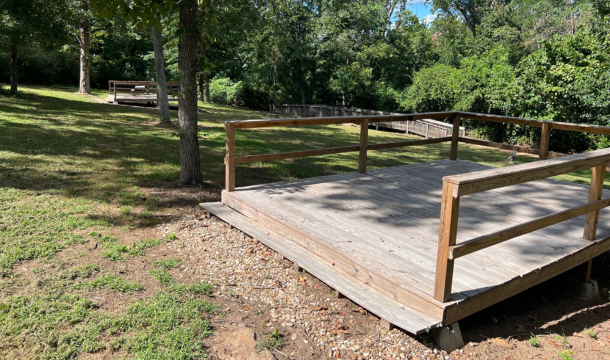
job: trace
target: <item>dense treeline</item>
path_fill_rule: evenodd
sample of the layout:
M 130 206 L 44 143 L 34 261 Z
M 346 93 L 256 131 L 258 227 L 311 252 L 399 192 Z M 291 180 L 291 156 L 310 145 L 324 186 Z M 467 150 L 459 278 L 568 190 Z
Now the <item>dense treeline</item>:
M 313 103 L 361 107 L 392 111 L 417 112 L 443 110 L 463 110 L 560 121 L 610 125 L 610 28 L 608 0 L 585 1 L 571 0 L 536 1 L 532 0 L 428 0 L 436 16 L 433 20 L 423 22 L 406 9 L 407 0 L 318 0 L 307 2 L 284 0 L 235 0 L 228 2 L 201 1 L 200 8 L 204 38 L 198 56 L 200 97 L 214 102 L 265 108 L 272 103 Z M 91 40 L 91 82 L 94 87 L 105 87 L 108 79 L 155 79 L 151 29 L 139 29 L 128 22 L 97 20 L 92 26 L 97 28 Z M 77 20 L 60 48 L 32 38 L 20 45 L 19 76 L 22 83 L 75 85 L 78 81 L 79 48 Z M 499 124 L 466 123 L 472 134 L 496 141 L 537 145 L 540 130 Z M 553 132 L 552 151 L 577 151 L 610 145 L 605 137 Z M 168 79 L 177 79 L 178 41 L 177 12 L 162 18 Z M 10 46 L 5 36 L 0 35 L 0 57 L 9 59 Z M 9 68 L 1 67 L 0 80 L 8 82 Z

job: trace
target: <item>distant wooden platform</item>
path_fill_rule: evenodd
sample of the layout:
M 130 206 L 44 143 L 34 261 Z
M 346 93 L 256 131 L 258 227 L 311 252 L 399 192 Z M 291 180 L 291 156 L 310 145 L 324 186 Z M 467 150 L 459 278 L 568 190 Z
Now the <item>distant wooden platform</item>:
M 442 160 L 432 162 L 370 170 L 365 173 L 350 173 L 238 188 L 231 192 L 223 191 L 221 203 L 201 204 L 204 208 L 279 252 L 303 268 L 373 313 L 413 334 L 418 334 L 435 327 L 452 323 L 587 261 L 610 249 L 610 212 L 603 209 L 600 214 L 596 241 L 583 240 L 584 215 L 499 243 L 455 260 L 450 300 L 443 302 L 435 300 L 434 294 L 437 265 L 443 177 L 489 169 L 491 167 L 461 160 Z M 590 187 L 552 179 L 537 180 L 472 194 L 460 199 L 457 244 L 587 203 Z M 610 192 L 603 190 L 604 198 L 609 198 Z
M 157 83 L 153 81 L 125 81 L 109 80 L 109 94 L 107 101 L 111 103 L 142 103 L 157 102 L 158 100 L 157 91 L 158 93 Z M 179 101 L 179 84 L 172 82 L 166 82 L 165 97 L 166 95 L 169 101 Z
M 110 103 L 118 102 L 133 103 L 140 103 L 157 102 L 157 97 L 155 94 L 149 95 L 139 95 L 141 94 L 133 95 L 122 95 L 124 94 L 119 95 L 117 94 L 116 98 L 112 95 L 108 96 L 106 100 Z M 179 97 L 168 95 L 168 101 L 179 101 Z

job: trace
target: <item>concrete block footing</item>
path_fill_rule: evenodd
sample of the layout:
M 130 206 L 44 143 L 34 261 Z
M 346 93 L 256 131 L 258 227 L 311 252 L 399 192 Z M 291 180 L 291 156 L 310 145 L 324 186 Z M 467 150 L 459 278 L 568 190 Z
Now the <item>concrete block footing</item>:
M 430 332 L 435 342 L 440 349 L 444 350 L 448 353 L 456 349 L 462 348 L 464 345 L 464 343 L 458 321 L 445 327 L 436 328 L 431 330 Z
M 596 280 L 589 280 L 588 282 L 584 282 L 580 283 L 580 285 L 578 295 L 581 298 L 588 301 L 589 300 L 593 300 L 599 297 L 599 288 Z

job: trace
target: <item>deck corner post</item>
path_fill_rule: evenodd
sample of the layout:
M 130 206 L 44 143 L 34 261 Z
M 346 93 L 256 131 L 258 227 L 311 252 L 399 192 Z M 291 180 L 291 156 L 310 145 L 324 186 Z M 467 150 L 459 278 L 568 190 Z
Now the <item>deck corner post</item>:
M 443 182 L 443 187 L 440 218 L 439 238 L 434 290 L 434 299 L 441 302 L 448 302 L 451 298 L 451 292 L 454 264 L 454 260 L 449 258 L 449 247 L 455 245 L 456 241 L 457 229 L 459 213 L 459 197 L 454 197 L 454 185 L 447 182 Z
M 231 192 L 235 190 L 235 124 L 228 122 L 225 125 L 226 137 L 225 141 L 226 145 L 225 170 L 225 187 L 227 192 Z
M 548 158 L 548 151 L 550 138 L 551 126 L 550 122 L 546 121 L 542 123 L 542 129 L 540 145 L 539 152 L 539 160 L 544 160 Z
M 600 165 L 592 168 L 592 170 L 588 201 L 590 202 L 599 200 L 602 198 L 604 181 L 606 170 L 606 165 Z M 583 237 L 586 240 L 595 240 L 599 216 L 599 209 L 597 210 L 588 212 L 586 215 L 585 227 Z
M 457 160 L 457 156 L 459 141 L 459 133 L 461 118 L 460 114 L 458 113 L 453 116 L 453 120 L 452 137 L 451 143 L 450 160 Z
M 365 174 L 367 165 L 368 139 L 368 132 L 369 118 L 365 118 L 361 120 L 360 128 L 359 161 L 359 172 Z

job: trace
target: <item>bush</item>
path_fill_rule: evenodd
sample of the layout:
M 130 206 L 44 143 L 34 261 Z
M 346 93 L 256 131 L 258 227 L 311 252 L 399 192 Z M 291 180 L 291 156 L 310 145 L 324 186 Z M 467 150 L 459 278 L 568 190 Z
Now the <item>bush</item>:
M 243 106 L 244 104 L 242 82 L 234 82 L 228 78 L 215 78 L 210 81 L 210 98 L 213 103 L 225 105 L 234 105 Z

